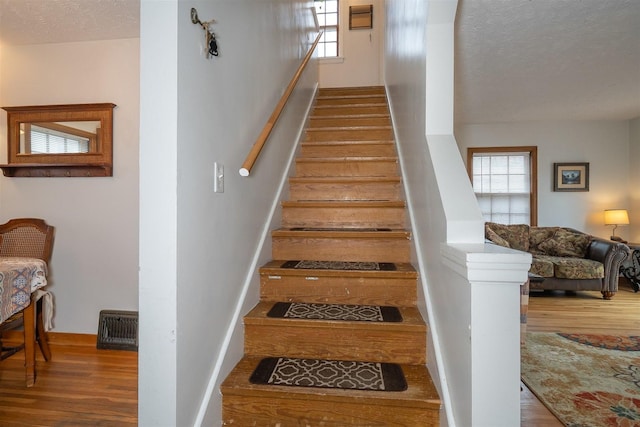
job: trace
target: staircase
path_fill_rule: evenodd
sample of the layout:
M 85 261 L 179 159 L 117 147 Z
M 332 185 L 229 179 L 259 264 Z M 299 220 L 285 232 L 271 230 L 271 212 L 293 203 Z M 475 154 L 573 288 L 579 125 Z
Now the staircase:
M 282 228 L 272 231 L 272 260 L 260 269 L 261 301 L 245 318 L 245 355 L 222 384 L 224 425 L 255 426 L 439 426 L 440 401 L 426 368 L 426 326 L 417 308 L 417 273 L 410 263 L 410 233 L 406 227 L 396 149 L 384 87 L 320 89 L 296 166 L 295 176 L 289 179 L 290 199 L 282 203 Z M 370 362 L 399 365 L 406 381 L 405 391 L 366 390 L 255 383 L 253 374 L 263 358 L 285 358 L 321 361 Z M 331 317 L 333 311 L 351 310 L 354 306 L 376 307 L 400 313 L 401 321 L 364 321 L 360 319 Z M 306 317 L 275 317 L 270 313 L 282 307 L 276 303 L 299 303 L 304 309 L 329 306 L 328 312 Z

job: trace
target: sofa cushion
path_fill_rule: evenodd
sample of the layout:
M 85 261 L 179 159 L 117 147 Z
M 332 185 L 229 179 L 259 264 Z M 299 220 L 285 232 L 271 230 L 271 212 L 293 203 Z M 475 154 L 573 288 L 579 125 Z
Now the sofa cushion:
M 485 225 L 485 237 L 492 242 L 500 246 L 506 247 L 509 248 L 511 247 L 508 241 L 499 236 L 496 232 L 489 228 Z
M 604 268 L 603 264 L 597 261 L 587 259 L 568 257 L 557 257 L 553 260 L 554 266 L 554 274 L 556 278 L 563 279 L 598 279 L 604 277 Z
M 508 243 L 510 248 L 526 252 L 529 248 L 529 226 L 525 224 L 517 224 L 507 225 L 490 222 L 485 223 L 485 235 L 487 235 L 486 229 L 490 229 L 497 235 Z
M 592 237 L 586 234 L 565 229 L 559 227 L 555 232 L 551 238 L 545 240 L 536 247 L 545 254 L 554 256 L 565 257 L 573 257 L 584 258 L 589 244 Z
M 529 251 L 533 254 L 544 254 L 544 251 L 540 250 L 538 247 L 541 243 L 552 237 L 558 229 L 558 227 L 530 227 L 529 234 Z
M 554 277 L 554 265 L 551 259 L 553 257 L 542 255 L 534 255 L 532 259 L 532 263 L 529 272 L 543 277 Z

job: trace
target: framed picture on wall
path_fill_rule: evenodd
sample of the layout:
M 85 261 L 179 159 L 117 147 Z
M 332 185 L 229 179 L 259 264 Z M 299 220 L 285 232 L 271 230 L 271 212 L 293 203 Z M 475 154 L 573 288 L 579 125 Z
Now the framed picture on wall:
M 554 191 L 589 191 L 589 163 L 554 163 Z

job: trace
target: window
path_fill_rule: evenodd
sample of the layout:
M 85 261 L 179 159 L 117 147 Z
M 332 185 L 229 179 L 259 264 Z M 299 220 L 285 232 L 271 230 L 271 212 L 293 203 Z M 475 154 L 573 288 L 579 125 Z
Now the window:
M 34 154 L 45 153 L 88 153 L 90 140 L 89 138 L 78 136 L 68 134 L 44 127 L 34 125 L 30 125 L 30 153 Z
M 314 3 L 320 29 L 324 32 L 318 44 L 318 57 L 338 57 L 338 32 L 339 0 L 315 0 Z
M 495 222 L 505 224 L 522 224 L 537 225 L 537 147 L 486 147 L 482 148 L 468 148 L 467 165 L 473 188 L 485 221 Z

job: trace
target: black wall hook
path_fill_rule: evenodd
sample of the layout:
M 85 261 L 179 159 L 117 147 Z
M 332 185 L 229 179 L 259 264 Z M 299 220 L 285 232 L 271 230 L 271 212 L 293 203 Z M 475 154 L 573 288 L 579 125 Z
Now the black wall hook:
M 198 17 L 197 11 L 194 7 L 191 10 L 191 20 L 193 24 L 196 24 L 201 26 L 205 32 L 206 41 L 205 39 L 207 58 L 211 56 L 219 56 L 217 41 L 214 32 L 210 30 L 210 25 L 217 21 L 213 20 L 202 22 Z

